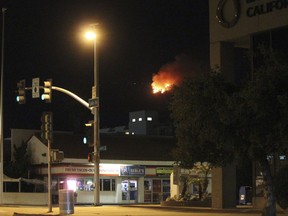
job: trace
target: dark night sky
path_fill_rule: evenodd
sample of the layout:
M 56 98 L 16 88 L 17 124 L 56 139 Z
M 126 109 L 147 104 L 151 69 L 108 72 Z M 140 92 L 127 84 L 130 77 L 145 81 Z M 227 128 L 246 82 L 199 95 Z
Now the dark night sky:
M 46 104 L 39 99 L 31 99 L 31 92 L 27 92 L 27 103 L 19 106 L 15 100 L 16 83 L 21 79 L 26 79 L 27 86 L 31 86 L 31 79 L 38 76 L 42 81 L 46 78 L 53 78 L 53 85 L 68 89 L 88 101 L 91 96 L 91 88 L 93 84 L 93 44 L 81 39 L 80 34 L 83 27 L 95 22 L 100 23 L 101 37 L 97 45 L 98 65 L 100 80 L 100 119 L 102 127 L 107 126 L 127 125 L 129 112 L 138 110 L 151 109 L 159 111 L 163 117 L 169 117 L 168 106 L 171 94 L 153 95 L 151 89 L 152 75 L 158 72 L 163 65 L 173 62 L 176 56 L 186 54 L 200 61 L 208 62 L 209 50 L 208 0 L 76 0 L 7 0 L 0 3 L 1 7 L 7 7 L 5 18 L 4 105 L 4 128 L 7 135 L 10 128 L 16 128 L 39 129 L 41 124 L 40 118 L 43 111 L 54 111 L 54 130 L 80 130 L 85 122 L 93 118 L 89 110 L 71 98 L 61 93 L 53 91 L 52 104 Z

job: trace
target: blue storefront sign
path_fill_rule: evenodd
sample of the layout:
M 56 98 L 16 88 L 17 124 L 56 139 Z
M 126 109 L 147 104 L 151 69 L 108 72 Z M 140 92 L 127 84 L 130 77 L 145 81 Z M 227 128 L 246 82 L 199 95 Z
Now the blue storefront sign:
M 120 166 L 120 176 L 144 176 L 145 174 L 145 167 L 143 166 Z

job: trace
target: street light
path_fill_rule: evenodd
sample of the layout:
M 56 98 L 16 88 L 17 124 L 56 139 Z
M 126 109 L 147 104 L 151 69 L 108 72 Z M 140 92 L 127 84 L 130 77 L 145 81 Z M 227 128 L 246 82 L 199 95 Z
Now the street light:
M 87 31 L 85 35 L 86 39 L 91 40 L 95 40 L 96 38 L 96 32 L 93 31 L 89 31 L 88 33 Z
M 99 177 L 100 171 L 99 173 L 100 154 L 99 149 L 100 145 L 99 128 L 99 106 L 94 106 L 92 112 L 94 115 L 94 120 L 93 122 L 94 128 L 93 132 L 94 136 L 94 152 L 95 156 L 94 169 L 94 187 L 95 185 L 94 192 L 94 205 L 100 205 L 100 181 Z M 97 69 L 97 65 L 96 44 L 96 26 L 99 24 L 95 23 L 97 24 L 91 24 L 90 26 L 92 30 L 92 31 L 87 32 L 85 35 L 86 39 L 93 40 L 94 50 L 94 85 L 92 88 L 92 99 L 100 100 L 99 99 L 99 75 Z

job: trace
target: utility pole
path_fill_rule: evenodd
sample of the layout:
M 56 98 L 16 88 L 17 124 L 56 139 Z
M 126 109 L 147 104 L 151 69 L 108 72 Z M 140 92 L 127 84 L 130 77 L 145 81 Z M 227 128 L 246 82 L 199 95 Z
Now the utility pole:
M 94 169 L 94 187 L 95 185 L 94 192 L 94 204 L 95 206 L 100 205 L 100 153 L 99 151 L 100 145 L 99 127 L 100 127 L 99 105 L 94 107 L 94 152 L 95 156 Z M 99 103 L 99 74 L 97 68 L 97 55 L 96 50 L 97 52 L 96 45 L 96 27 L 98 23 L 94 24 L 90 24 L 93 28 L 95 36 L 94 39 L 93 43 L 94 53 L 94 65 L 93 69 L 94 75 L 94 85 L 92 89 L 92 98 L 98 100 L 98 105 Z
M 46 140 L 47 144 L 47 157 L 48 175 L 48 181 L 47 185 L 48 195 L 48 212 L 52 212 L 52 205 L 51 186 L 51 146 L 53 127 L 53 114 L 50 112 L 45 112 L 42 114 L 41 121 L 42 122 L 41 129 L 42 133 L 41 134 L 42 139 Z
M 0 184 L 0 204 L 4 203 L 3 202 L 3 163 L 4 161 L 3 156 L 4 156 L 3 152 L 4 148 L 3 147 L 4 143 L 3 122 L 3 95 L 4 75 L 4 34 L 5 18 L 5 14 L 6 8 L 2 8 L 2 41 L 1 60 L 1 74 L 0 101 Z

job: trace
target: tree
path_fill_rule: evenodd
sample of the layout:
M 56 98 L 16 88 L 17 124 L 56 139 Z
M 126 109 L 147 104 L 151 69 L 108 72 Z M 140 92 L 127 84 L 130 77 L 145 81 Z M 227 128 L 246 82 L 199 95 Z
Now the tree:
M 280 57 L 276 53 L 270 52 L 262 52 L 261 54 L 263 64 L 254 72 L 253 77 L 233 99 L 235 110 L 235 114 L 237 125 L 234 136 L 240 138 L 242 144 L 235 146 L 236 154 L 245 154 L 258 163 L 262 173 L 265 187 L 266 205 L 263 215 L 276 216 L 276 202 L 273 179 L 269 158 L 278 159 L 279 154 L 284 154 L 287 152 L 288 116 L 288 65 L 282 61 Z
M 185 79 L 181 86 L 175 87 L 170 107 L 175 128 L 175 132 L 177 140 L 177 148 L 173 150 L 172 154 L 178 165 L 183 168 L 191 169 L 195 169 L 195 164 L 201 164 L 209 162 L 209 170 L 214 166 L 222 166 L 233 161 L 233 149 L 231 143 L 231 130 L 230 117 L 226 114 L 231 112 L 228 105 L 230 94 L 234 92 L 234 87 L 230 84 L 226 83 L 220 73 L 213 71 L 210 73 L 205 73 L 195 79 Z M 200 179 L 198 179 L 199 190 L 199 196 L 202 200 L 202 191 L 206 192 L 207 185 L 203 184 L 204 188 L 202 189 Z M 184 196 L 187 187 L 183 187 L 181 196 Z M 197 179 L 193 178 L 190 181 L 196 183 Z M 189 179 L 185 179 L 184 184 L 188 183 Z
M 197 161 L 203 162 L 205 161 L 209 162 L 214 166 L 224 166 L 228 163 L 243 158 L 248 158 L 259 164 L 263 175 L 263 180 L 265 184 L 265 191 L 267 203 L 263 215 L 276 216 L 276 200 L 274 192 L 273 178 L 268 158 L 276 158 L 279 154 L 287 152 L 288 130 L 288 67 L 286 63 L 280 60 L 278 56 L 271 52 L 269 53 L 262 53 L 261 60 L 263 63 L 253 74 L 253 79 L 247 81 L 247 83 L 237 88 L 225 82 L 220 73 L 212 72 L 196 80 L 185 80 L 181 86 L 175 88 L 171 104 L 171 111 L 174 122 L 177 141 L 177 147 L 173 153 L 175 159 L 180 166 L 189 168 Z
M 189 183 L 192 183 L 197 185 L 198 187 L 198 192 L 199 200 L 200 200 L 204 201 L 208 194 L 207 195 L 207 190 L 209 182 L 208 180 L 208 176 L 211 172 L 212 167 L 211 166 L 209 163 L 205 162 L 201 163 L 202 162 L 199 162 L 195 163 L 193 168 L 192 169 L 196 174 L 197 172 L 197 177 L 193 176 L 189 177 Z
M 23 141 L 21 145 L 22 146 L 16 147 L 14 144 L 14 154 L 13 152 L 14 159 L 15 160 L 11 161 L 5 165 L 4 170 L 5 174 L 9 176 L 9 177 L 16 178 L 22 177 L 27 178 L 30 169 L 30 165 L 31 165 L 29 157 L 27 153 L 27 143 L 26 143 Z
M 181 86 L 175 88 L 170 107 L 175 128 L 175 132 L 177 139 L 177 148 L 172 152 L 175 159 L 180 166 L 188 169 L 193 167 L 196 162 L 208 162 L 212 164 L 212 166 L 220 166 L 230 162 L 233 160 L 233 148 L 231 136 L 231 124 L 229 124 L 231 120 L 228 113 L 232 113 L 228 105 L 230 94 L 232 94 L 234 90 L 233 86 L 225 82 L 220 73 L 212 72 L 203 75 L 203 76 L 197 79 L 186 79 Z

